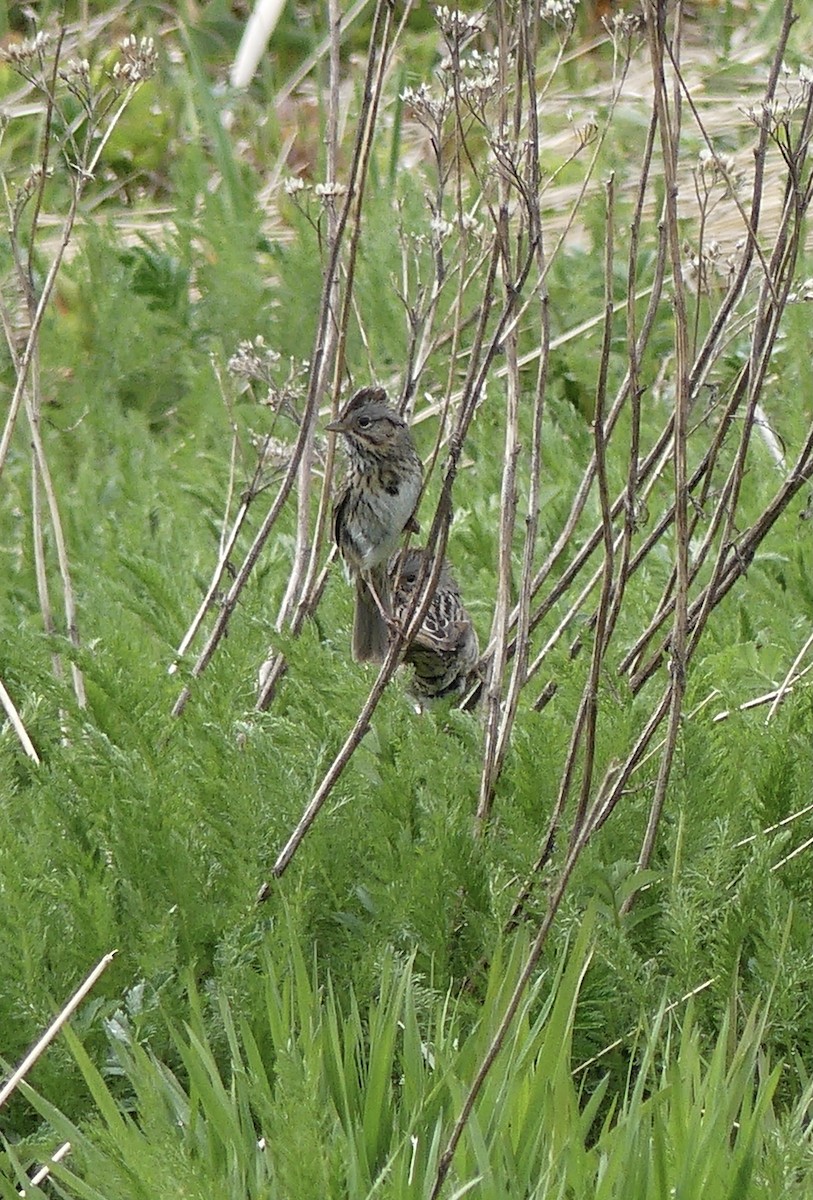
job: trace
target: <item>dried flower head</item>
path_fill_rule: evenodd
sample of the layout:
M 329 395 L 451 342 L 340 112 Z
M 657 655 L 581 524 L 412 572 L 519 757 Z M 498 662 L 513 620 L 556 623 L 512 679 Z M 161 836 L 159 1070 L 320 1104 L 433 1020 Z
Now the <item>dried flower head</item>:
M 154 74 L 157 63 L 157 52 L 152 37 L 138 39 L 132 34 L 123 40 L 120 47 L 122 56 L 115 64 L 111 73 L 111 78 L 116 86 L 123 87 L 138 84 L 148 79 Z
M 715 186 L 722 185 L 728 193 L 733 193 L 739 190 L 744 180 L 744 173 L 739 170 L 734 156 L 718 154 L 708 147 L 703 147 L 698 155 L 697 173 L 703 187 L 708 190 Z
M 339 197 L 345 194 L 347 189 L 345 185 L 335 180 L 317 184 L 314 189 L 315 195 L 326 202 Z
M 241 341 L 236 351 L 227 362 L 227 369 L 232 376 L 246 380 L 248 383 L 259 382 L 269 386 L 272 382 L 276 367 L 280 360 L 280 354 L 267 346 L 262 336 L 258 336 L 254 339 Z
M 482 13 L 467 14 L 462 12 L 457 8 L 451 9 L 447 6 L 435 6 L 435 16 L 439 26 L 450 47 L 458 49 L 467 41 L 485 28 L 485 19 Z
M 622 39 L 627 40 L 644 29 L 645 25 L 645 18 L 642 12 L 624 12 L 620 11 L 614 13 L 612 17 L 604 16 L 602 22 L 615 45 Z
M 49 167 L 44 172 L 42 164 L 32 164 L 28 174 L 24 180 L 18 187 L 14 196 L 13 209 L 15 226 L 22 210 L 31 196 L 41 188 L 43 180 L 52 177 L 53 169 Z
M 430 129 L 439 129 L 442 125 L 448 110 L 447 98 L 440 100 L 435 98 L 427 84 L 423 83 L 416 88 L 407 87 L 400 94 L 401 101 L 411 109 L 414 116 L 421 124 Z
M 499 69 L 497 53 L 483 54 L 474 49 L 461 62 L 458 89 L 460 95 L 474 111 L 482 110 L 487 102 L 499 91 Z
M 574 25 L 578 6 L 578 0 L 543 0 L 540 6 L 540 18 L 551 24 L 562 24 L 568 26 Z
M 21 68 L 30 63 L 35 59 L 41 60 L 50 41 L 50 35 L 41 30 L 33 38 L 17 43 L 12 43 L 0 50 L 0 57 L 15 67 Z

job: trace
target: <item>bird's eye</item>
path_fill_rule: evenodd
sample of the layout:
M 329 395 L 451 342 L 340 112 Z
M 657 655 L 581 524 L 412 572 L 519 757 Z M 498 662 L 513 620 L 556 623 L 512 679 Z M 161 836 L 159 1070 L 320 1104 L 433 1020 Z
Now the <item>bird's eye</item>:
M 358 418 L 357 422 L 359 429 L 365 429 L 369 428 L 372 422 L 371 417 L 364 415 Z

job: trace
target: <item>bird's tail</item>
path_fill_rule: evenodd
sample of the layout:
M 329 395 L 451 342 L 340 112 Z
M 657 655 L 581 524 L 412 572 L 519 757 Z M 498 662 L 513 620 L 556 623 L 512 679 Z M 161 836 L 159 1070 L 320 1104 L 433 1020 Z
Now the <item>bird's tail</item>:
M 357 576 L 352 644 L 352 651 L 355 661 L 382 663 L 388 650 L 389 632 L 373 593 L 372 588 L 385 612 L 391 613 L 390 587 L 385 567 L 372 570 L 367 577 Z

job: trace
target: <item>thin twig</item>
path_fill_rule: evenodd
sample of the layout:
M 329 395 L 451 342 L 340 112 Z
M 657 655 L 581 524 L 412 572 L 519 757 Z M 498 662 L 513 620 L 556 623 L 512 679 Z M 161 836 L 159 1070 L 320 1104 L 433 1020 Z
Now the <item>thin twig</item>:
M 40 758 L 27 732 L 17 709 L 1 678 L 0 681 L 0 702 L 26 754 L 39 766 Z
M 67 1022 L 113 960 L 118 951 L 114 950 L 103 957 L 77 989 L 63 1008 L 0 1089 L 0 1108 L 2 1107 L 47 1047 Z

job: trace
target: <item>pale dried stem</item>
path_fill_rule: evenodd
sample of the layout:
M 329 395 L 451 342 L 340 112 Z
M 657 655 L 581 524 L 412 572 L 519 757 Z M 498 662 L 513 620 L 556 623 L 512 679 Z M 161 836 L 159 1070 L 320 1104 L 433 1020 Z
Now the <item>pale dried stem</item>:
M 73 228 L 80 194 L 79 189 L 76 185 L 72 190 L 71 200 L 54 257 L 51 262 L 31 319 L 26 344 L 16 366 L 16 380 L 0 444 L 0 477 L 4 467 L 20 407 L 24 399 L 30 368 L 38 347 L 40 329 Z
M 689 553 L 687 445 L 690 402 L 688 372 L 689 335 L 677 210 L 677 165 L 680 130 L 680 90 L 676 81 L 673 112 L 669 112 L 664 71 L 665 45 L 665 8 L 651 4 L 648 17 L 648 29 L 656 108 L 661 138 L 665 183 L 665 214 L 673 278 L 673 301 L 675 317 L 675 357 L 676 361 L 674 443 L 675 539 L 676 582 L 674 623 L 672 634 L 671 687 L 667 732 L 661 756 L 653 800 L 638 861 L 638 870 L 644 870 L 650 863 L 673 764 L 683 706 L 687 664 L 687 618 L 689 579 Z M 634 896 L 632 892 L 622 907 L 622 914 L 628 911 Z M 680 75 L 674 56 L 675 74 Z
M 513 368 L 507 375 L 505 440 L 500 502 L 500 517 L 497 574 L 497 591 L 490 643 L 493 647 L 485 693 L 485 724 L 483 758 L 479 796 L 476 814 L 476 826 L 479 830 L 488 819 L 496 776 L 496 755 L 500 718 L 503 675 L 505 670 L 508 623 L 510 613 L 513 554 L 513 541 L 517 500 L 517 462 L 520 451 L 518 423 L 520 386 L 516 350 L 516 336 L 511 334 L 505 344 L 505 353 Z M 506 286 L 510 277 L 510 263 L 503 258 L 503 272 Z M 499 239 L 506 253 L 507 229 Z
M 114 950 L 103 957 L 71 997 L 67 1003 L 0 1089 L 0 1108 L 4 1105 L 17 1087 L 51 1042 L 64 1026 L 113 960 L 117 952 Z
M 1 678 L 0 681 L 0 703 L 26 754 L 39 766 L 40 759 L 26 730 L 21 717 Z
M 540 352 L 533 403 L 531 449 L 530 453 L 528 497 L 522 565 L 516 614 L 515 650 L 512 670 L 497 731 L 488 786 L 491 793 L 502 770 L 524 685 L 530 648 L 529 623 L 531 592 L 541 501 L 543 420 L 549 358 L 550 322 L 545 281 L 547 267 L 545 255 L 539 199 L 539 134 L 537 104 L 532 101 L 529 106 L 528 181 L 526 197 L 529 242 L 535 253 L 539 280 L 536 291 L 540 293 Z M 531 19 L 528 1 L 524 0 L 520 30 L 529 97 L 536 96 L 535 45 L 536 22 Z M 502 675 L 505 671 L 506 656 L 503 652 Z
M 604 1057 L 637 1035 L 642 1027 L 638 1026 L 629 1030 L 625 1036 L 616 1039 L 604 1047 L 598 1052 L 572 1069 L 571 1074 L 574 1076 L 587 1070 Z M 664 1017 L 674 1011 L 680 1006 L 709 988 L 718 980 L 716 976 L 708 979 L 685 993 L 678 999 L 666 1006 L 658 1016 Z M 648 1017 L 647 1028 L 652 1028 L 654 1021 L 654 1017 Z
M 30 1184 L 35 1187 L 39 1187 L 48 1177 L 51 1173 L 52 1166 L 61 1162 L 71 1151 L 72 1147 L 70 1142 L 66 1141 L 59 1146 L 47 1162 L 37 1169 L 31 1177 Z M 26 1192 L 23 1188 L 18 1194 L 21 1196 L 26 1196 Z
M 593 424 L 597 484 L 601 516 L 603 551 L 601 583 L 591 661 L 578 718 L 575 726 L 584 745 L 581 787 L 570 835 L 571 844 L 575 843 L 584 820 L 593 779 L 598 712 L 598 697 L 602 668 L 607 649 L 606 627 L 612 596 L 615 558 L 612 518 L 608 483 L 604 423 L 608 369 L 612 342 L 613 308 L 612 300 L 614 255 L 614 181 L 612 176 L 606 186 L 605 261 L 604 266 L 605 288 L 605 325 L 598 373 Z M 574 737 L 573 747 L 574 757 L 578 742 Z
M 274 627 L 280 632 L 302 598 L 308 594 L 318 563 L 326 525 L 332 475 L 333 455 L 329 459 L 330 470 L 326 470 L 322 481 L 313 543 L 310 534 L 313 457 L 316 412 L 308 430 L 299 473 L 295 550 L 292 570 Z M 331 186 L 337 182 L 340 99 L 340 68 L 341 14 L 337 0 L 328 0 L 329 40 L 329 79 L 326 130 L 326 183 Z M 326 328 L 325 350 L 321 366 L 322 376 L 318 384 L 318 394 L 322 394 L 325 378 L 335 363 L 336 351 L 336 327 L 331 321 Z M 335 205 L 332 200 L 326 205 L 328 246 L 333 247 L 336 243 L 339 225 Z M 339 302 L 340 275 L 337 271 L 331 281 L 331 308 L 334 312 Z M 332 415 L 336 415 L 335 398 Z
M 77 610 L 66 545 L 59 507 L 39 429 L 38 381 L 35 362 L 30 398 L 26 397 L 26 408 L 34 455 L 36 460 L 36 472 L 41 480 L 47 503 L 62 587 L 67 636 L 74 649 L 78 651 L 81 645 L 77 621 Z M 80 709 L 86 707 L 86 698 L 83 675 L 77 664 L 71 660 L 71 673 L 75 698 Z M 50 604 L 46 610 L 50 614 Z M 46 619 L 45 609 L 42 616 Z
M 771 706 L 765 719 L 765 724 L 769 723 L 792 686 L 793 682 L 799 679 L 804 672 L 796 674 L 798 668 L 802 661 L 813 645 L 813 631 L 803 644 L 782 682 L 776 691 Z M 813 668 L 813 663 L 808 669 Z
M 501 481 L 496 594 L 490 642 L 493 648 L 485 690 L 485 726 L 480 788 L 475 820 L 475 829 L 481 831 L 489 816 L 496 776 L 496 755 L 501 713 L 501 702 L 511 601 L 514 532 L 517 504 L 517 464 L 520 452 L 519 419 L 520 381 L 518 363 L 516 327 L 509 331 L 504 343 L 507 369 L 503 468 Z M 501 171 L 499 178 L 500 203 L 495 218 L 495 230 L 501 256 L 500 267 L 504 291 L 507 297 L 513 287 L 512 238 L 509 223 L 509 198 L 512 190 L 507 173 Z M 499 45 L 500 109 L 497 119 L 498 138 L 504 136 L 507 123 L 505 82 L 508 71 L 508 32 L 502 3 L 497 4 L 497 18 Z M 522 95 L 521 85 L 518 80 L 515 90 L 514 142 L 516 146 Z M 522 231 L 521 222 L 516 232 L 516 252 L 519 253 Z

